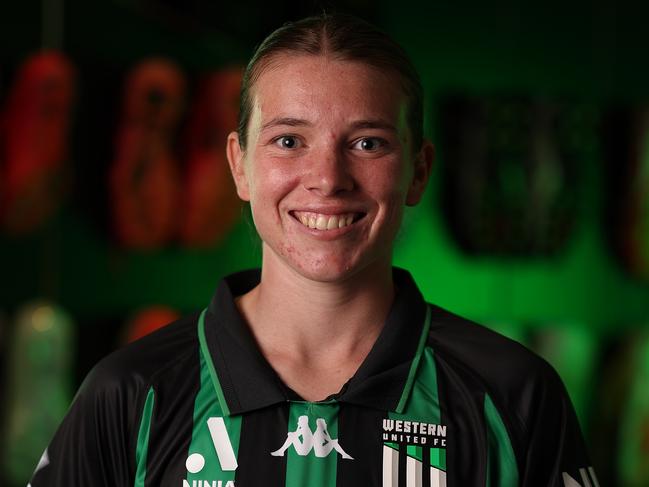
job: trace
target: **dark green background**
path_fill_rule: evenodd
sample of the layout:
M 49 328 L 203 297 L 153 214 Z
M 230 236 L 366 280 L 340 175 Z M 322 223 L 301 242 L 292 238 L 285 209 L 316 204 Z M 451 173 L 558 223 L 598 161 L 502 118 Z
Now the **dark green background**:
M 122 77 L 130 65 L 147 55 L 168 55 L 183 66 L 192 80 L 207 70 L 246 59 L 254 45 L 275 25 L 313 10 L 313 4 L 293 2 L 263 3 L 247 1 L 225 6 L 212 2 L 85 2 L 74 0 L 65 4 L 63 47 L 79 68 L 79 92 L 72 143 L 75 186 L 63 212 L 39 235 L 18 239 L 0 237 L 0 265 L 6 275 L 0 305 L 11 310 L 27 298 L 43 295 L 53 298 L 76 315 L 120 314 L 149 303 L 165 303 L 185 311 L 204 305 L 221 275 L 259 263 L 259 248 L 247 223 L 241 223 L 218 248 L 210 251 L 188 251 L 173 245 L 163 251 L 145 254 L 121 250 L 111 243 L 105 224 L 105 170 L 110 161 L 112 131 L 117 121 Z M 529 3 L 516 2 L 480 3 L 381 1 L 376 4 L 359 0 L 337 8 L 366 15 L 400 41 L 408 50 L 422 74 L 427 100 L 427 134 L 436 140 L 435 111 L 439 97 L 451 91 L 472 94 L 510 93 L 571 99 L 601 108 L 620 102 L 643 103 L 649 92 L 649 70 L 645 61 L 647 42 L 643 34 L 643 14 L 609 2 Z M 411 270 L 429 300 L 478 320 L 538 323 L 568 320 L 606 331 L 645 323 L 649 314 L 649 286 L 628 276 L 612 256 L 606 242 L 604 162 L 597 156 L 583 170 L 585 184 L 579 191 L 578 223 L 564 253 L 548 259 L 518 259 L 469 258 L 460 252 L 449 237 L 439 213 L 439 172 L 435 172 L 425 200 L 408 214 L 396 248 L 395 263 Z M 7 6 L 0 34 L 2 54 L 2 94 L 6 93 L 13 72 L 24 55 L 41 45 L 39 3 L 27 1 Z

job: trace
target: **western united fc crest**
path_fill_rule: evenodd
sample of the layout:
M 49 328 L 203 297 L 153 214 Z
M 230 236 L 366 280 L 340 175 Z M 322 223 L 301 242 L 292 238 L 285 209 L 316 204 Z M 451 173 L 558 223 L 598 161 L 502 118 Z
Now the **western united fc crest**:
M 383 487 L 399 487 L 399 473 L 401 469 L 405 469 L 406 487 L 418 487 L 424 484 L 424 477 L 430 478 L 430 487 L 446 487 L 446 453 L 447 429 L 445 425 L 407 420 L 385 418 L 382 423 L 383 457 Z

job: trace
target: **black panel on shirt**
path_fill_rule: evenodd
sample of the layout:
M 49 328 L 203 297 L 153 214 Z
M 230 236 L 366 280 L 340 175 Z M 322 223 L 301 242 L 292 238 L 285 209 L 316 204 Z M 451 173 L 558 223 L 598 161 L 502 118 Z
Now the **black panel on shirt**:
M 280 446 L 288 431 L 289 403 L 283 405 L 254 411 L 243 415 L 238 453 L 238 467 L 236 471 L 236 487 L 285 487 L 286 466 L 287 456 L 276 457 L 269 454 Z
M 338 416 L 338 438 L 342 447 L 355 460 L 345 460 L 339 454 L 337 464 L 337 487 L 356 487 L 366 485 L 381 485 L 382 469 L 383 442 L 381 437 L 382 431 L 382 419 L 388 416 L 384 411 L 369 409 L 353 405 L 341 404 Z
M 398 486 L 407 486 L 407 450 L 404 445 L 400 445 L 398 455 Z
M 180 486 L 187 473 L 185 465 L 192 436 L 194 405 L 200 386 L 200 368 L 198 346 L 194 346 L 192 356 L 179 361 L 177 365 L 165 371 L 162 379 L 154 382 L 155 399 L 151 424 L 147 456 L 147 472 L 145 487 L 158 487 L 162 485 L 168 485 L 170 481 L 176 485 Z
M 431 487 L 431 477 L 429 473 L 431 465 L 430 460 L 430 448 L 424 448 L 422 466 L 423 473 L 422 482 L 422 487 Z
M 517 462 L 520 482 L 523 487 L 536 487 L 563 486 L 562 473 L 566 472 L 574 478 L 580 478 L 578 469 L 588 467 L 590 463 L 575 414 L 566 391 L 558 375 L 548 363 L 519 344 L 488 329 L 433 305 L 433 313 L 429 344 L 435 351 L 443 422 L 449 422 L 447 461 L 453 474 L 462 474 L 462 467 L 469 459 L 467 452 L 475 432 L 473 423 L 483 422 L 473 418 L 484 417 L 483 394 L 488 393 L 500 415 L 509 436 Z M 476 410 L 465 418 L 459 413 L 468 405 Z M 452 446 L 453 436 L 462 438 L 463 446 Z M 458 481 L 462 484 L 469 481 L 450 476 L 448 480 L 449 485 Z M 457 428 L 458 421 L 463 430 L 459 435 L 450 428 Z
M 441 423 L 447 426 L 446 447 L 447 485 L 477 486 L 482 485 L 486 476 L 487 442 L 487 434 L 484 419 L 484 398 L 483 387 L 463 364 L 455 362 L 452 358 L 441 354 L 435 354 L 438 390 L 441 414 Z
M 521 472 L 527 460 L 524 449 L 527 442 L 525 436 L 524 411 L 529 411 L 533 406 L 530 393 L 532 380 L 547 371 L 552 371 L 549 365 L 520 344 L 479 325 L 436 306 L 431 306 L 433 313 L 430 336 L 430 346 L 436 351 L 436 357 L 442 356 L 451 362 L 456 361 L 450 366 L 455 367 L 463 363 L 463 368 L 474 376 L 481 390 L 489 394 L 507 429 L 514 449 L 518 466 Z
M 102 487 L 131 486 L 135 469 L 136 444 L 144 404 L 150 387 L 162 382 L 162 401 L 156 400 L 152 428 L 162 433 L 162 428 L 156 424 L 156 419 L 183 413 L 169 409 L 178 406 L 177 402 L 167 399 L 173 389 L 178 396 L 186 396 L 193 408 L 193 392 L 197 386 L 197 360 L 196 315 L 191 315 L 167 326 L 111 354 L 98 363 L 89 374 L 76 396 L 73 404 L 47 449 L 50 463 L 35 474 L 31 482 L 32 487 Z M 170 452 L 176 452 L 177 460 L 170 464 L 151 466 L 152 470 L 160 471 L 167 467 L 176 468 L 176 462 L 184 467 L 186 452 L 177 448 L 180 431 L 171 429 L 164 437 L 155 432 L 157 447 L 150 442 L 151 455 L 147 458 L 154 461 L 160 451 L 170 459 Z M 191 429 L 191 418 L 185 427 Z M 179 418 L 172 427 L 180 426 Z

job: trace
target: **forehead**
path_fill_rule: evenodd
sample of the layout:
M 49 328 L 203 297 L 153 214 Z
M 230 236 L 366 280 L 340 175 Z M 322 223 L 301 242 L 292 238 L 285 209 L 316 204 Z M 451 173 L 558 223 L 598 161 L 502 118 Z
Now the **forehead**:
M 317 118 L 342 121 L 354 118 L 378 118 L 387 119 L 396 124 L 404 115 L 406 104 L 406 98 L 397 75 L 361 62 L 335 59 L 324 55 L 295 55 L 281 54 L 273 57 L 262 67 L 261 73 L 252 87 L 253 118 L 265 118 L 283 115 L 308 119 Z

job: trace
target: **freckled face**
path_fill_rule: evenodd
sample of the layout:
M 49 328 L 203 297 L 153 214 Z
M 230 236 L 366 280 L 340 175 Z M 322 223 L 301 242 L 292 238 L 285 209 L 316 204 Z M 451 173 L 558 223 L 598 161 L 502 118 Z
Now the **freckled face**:
M 228 140 L 228 154 L 240 197 L 250 202 L 255 225 L 263 241 L 263 263 L 266 270 L 292 270 L 310 279 L 326 282 L 339 281 L 377 266 L 385 268 L 391 265 L 393 242 L 401 222 L 404 204 L 417 204 L 425 187 L 427 172 L 422 176 L 411 153 L 410 133 L 406 124 L 406 98 L 398 82 L 391 76 L 363 63 L 335 60 L 322 56 L 282 56 L 275 58 L 253 86 L 253 108 L 248 129 L 247 151 L 241 152 L 234 132 Z

